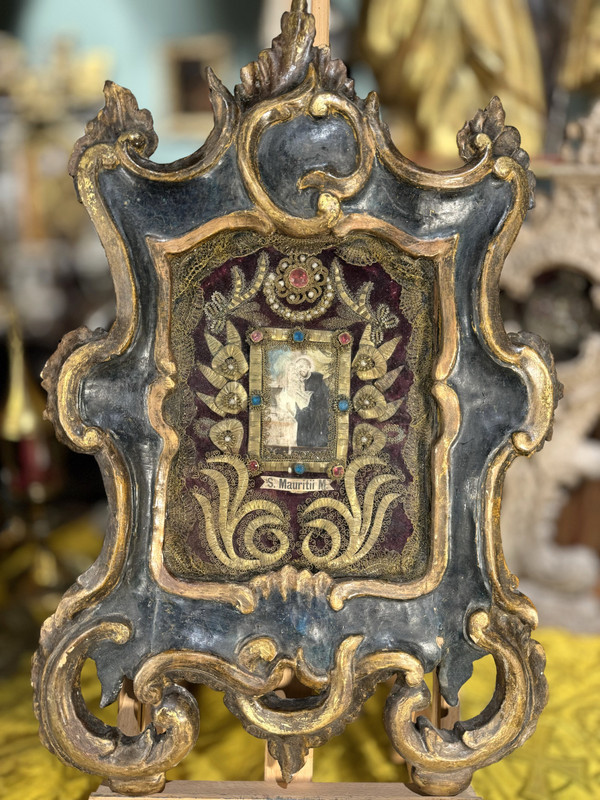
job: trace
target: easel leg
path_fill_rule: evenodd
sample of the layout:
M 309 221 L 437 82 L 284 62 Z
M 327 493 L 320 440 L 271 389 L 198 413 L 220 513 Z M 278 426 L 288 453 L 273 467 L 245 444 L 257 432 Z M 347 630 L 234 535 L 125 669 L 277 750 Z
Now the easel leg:
M 137 700 L 133 692 L 133 682 L 129 679 L 125 677 L 118 700 L 117 726 L 124 734 L 134 736 L 141 732 L 147 725 L 151 717 L 151 710 L 150 706 L 144 705 Z
M 432 693 L 430 706 L 421 713 L 428 718 L 437 728 L 444 729 L 452 729 L 454 725 L 460 718 L 460 702 L 456 707 L 449 706 L 442 696 L 440 690 L 439 680 L 437 670 L 435 670 L 433 674 Z

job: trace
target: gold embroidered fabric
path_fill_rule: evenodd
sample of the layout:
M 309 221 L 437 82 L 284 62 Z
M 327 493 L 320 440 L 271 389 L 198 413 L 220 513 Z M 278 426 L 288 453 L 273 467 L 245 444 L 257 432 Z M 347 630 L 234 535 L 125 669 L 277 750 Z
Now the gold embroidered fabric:
M 550 687 L 550 701 L 534 735 L 525 745 L 500 762 L 476 773 L 473 782 L 475 790 L 486 800 L 600 800 L 600 636 L 578 635 L 558 630 L 542 629 L 535 633 L 548 655 L 547 672 Z M 31 703 L 28 664 L 24 661 L 18 674 L 0 681 L 0 799 L 10 800 L 85 800 L 98 783 L 98 779 L 65 766 L 40 745 Z M 265 744 L 244 732 L 241 724 L 224 708 L 221 694 L 200 688 L 199 698 L 202 721 L 197 745 L 183 763 L 168 774 L 168 779 L 223 780 L 261 780 Z M 357 721 L 315 753 L 315 781 L 393 781 L 405 779 L 404 769 L 391 762 L 389 742 L 383 728 L 382 713 L 387 688 L 381 685 Z M 490 657 L 476 663 L 474 675 L 461 692 L 462 718 L 469 718 L 486 704 L 492 692 L 494 667 Z M 86 698 L 100 695 L 93 683 L 94 671 L 92 667 L 84 672 L 83 689 Z M 115 722 L 113 706 L 100 713 L 106 721 Z
M 436 350 L 434 269 L 430 259 L 412 257 L 378 238 L 362 234 L 337 243 L 329 239 L 297 240 L 282 236 L 265 237 L 249 232 L 225 232 L 170 260 L 171 308 L 169 343 L 177 370 L 175 390 L 164 400 L 164 418 L 177 434 L 180 446 L 169 467 L 163 561 L 172 575 L 185 580 L 244 579 L 290 564 L 339 577 L 357 575 L 407 581 L 423 576 L 429 557 L 429 466 L 436 423 L 431 381 Z M 297 478 L 329 478 L 304 495 L 272 490 L 261 478 L 274 472 Z

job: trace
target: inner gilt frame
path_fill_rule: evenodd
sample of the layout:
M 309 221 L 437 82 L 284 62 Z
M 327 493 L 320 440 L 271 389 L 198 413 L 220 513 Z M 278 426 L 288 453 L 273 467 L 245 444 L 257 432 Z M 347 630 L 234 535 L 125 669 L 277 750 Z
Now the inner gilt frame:
M 464 167 L 441 174 L 422 169 L 397 153 L 379 116 L 376 95 L 358 99 L 343 64 L 313 45 L 314 21 L 303 0 L 295 0 L 272 47 L 244 69 L 234 96 L 209 72 L 216 126 L 204 146 L 189 158 L 166 166 L 148 160 L 157 144 L 151 117 L 127 90 L 107 82 L 105 106 L 75 146 L 69 169 L 105 248 L 115 284 L 118 313 L 109 332 L 80 329 L 66 336 L 43 373 L 57 436 L 75 449 L 95 455 L 103 471 L 112 521 L 99 559 L 66 595 L 44 626 L 32 676 L 43 743 L 68 764 L 106 777 L 114 790 L 134 794 L 161 790 L 165 771 L 180 761 L 196 742 L 199 722 L 197 702 L 177 680 L 203 683 L 224 692 L 226 704 L 251 734 L 266 739 L 287 781 L 301 767 L 309 748 L 321 745 L 353 719 L 377 684 L 395 675 L 384 715 L 392 746 L 407 760 L 413 785 L 426 794 L 456 793 L 469 784 L 473 771 L 503 757 L 531 735 L 547 695 L 542 648 L 530 638 L 538 617 L 503 561 L 499 524 L 503 475 L 514 458 L 540 449 L 549 433 L 559 390 L 547 345 L 531 334 L 506 335 L 500 316 L 497 279 L 532 199 L 533 181 L 517 130 L 506 125 L 497 97 L 457 134 Z M 331 427 L 327 444 L 290 439 L 288 457 L 270 457 L 263 443 L 265 403 L 273 403 L 265 371 L 265 346 L 276 340 L 290 348 L 323 347 L 335 373 L 319 372 Z M 495 696 L 481 714 L 442 733 L 419 713 L 430 701 L 423 675 L 436 670 L 442 694 L 453 706 L 476 658 L 492 653 L 498 672 Z M 201 462 L 188 483 L 190 510 L 180 530 L 200 531 L 200 553 L 185 573 L 165 560 L 165 533 L 176 513 L 169 487 L 189 428 L 201 445 Z M 88 656 L 96 661 L 105 703 L 115 700 L 125 677 L 132 679 L 136 698 L 151 708 L 152 724 L 134 738 L 102 724 L 87 710 L 79 690 L 79 672 Z M 368 553 L 382 528 L 395 524 L 405 508 L 409 534 L 427 555 L 424 570 L 386 575 Z M 284 469 L 325 481 L 298 506 L 256 481 L 270 471 Z M 399 360 L 398 310 L 419 280 L 434 300 L 406 318 L 411 331 L 405 364 Z M 369 303 L 371 288 L 349 288 L 347 278 L 376 267 L 401 305 Z M 393 400 L 385 394 L 427 351 L 410 344 L 413 335 L 430 348 L 431 372 Z M 317 696 L 282 701 L 273 694 L 288 669 Z M 391 430 L 415 444 L 405 474 L 388 452 Z M 199 251 L 205 259 L 185 292 L 177 281 Z M 334 260 L 309 274 L 300 259 L 330 252 Z M 205 281 L 226 263 L 223 282 L 204 294 Z M 339 266 L 350 242 L 368 255 Z M 250 285 L 240 267 L 247 256 L 258 259 Z M 314 390 L 294 394 L 307 409 Z M 289 543 L 295 515 L 299 518 L 299 538 Z M 273 260 L 269 248 L 292 255 Z

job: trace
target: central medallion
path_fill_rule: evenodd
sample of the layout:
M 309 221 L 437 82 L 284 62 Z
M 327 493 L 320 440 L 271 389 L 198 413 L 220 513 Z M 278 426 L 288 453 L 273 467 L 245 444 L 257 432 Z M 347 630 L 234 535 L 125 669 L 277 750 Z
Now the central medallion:
M 277 298 L 295 306 L 307 303 L 312 305 L 325 294 L 325 300 L 331 300 L 333 296 L 333 290 L 328 270 L 319 258 L 302 253 L 295 253 L 280 260 L 276 268 L 276 272 L 269 275 L 267 281 L 269 288 L 269 294 L 272 298 L 272 305 L 277 303 Z

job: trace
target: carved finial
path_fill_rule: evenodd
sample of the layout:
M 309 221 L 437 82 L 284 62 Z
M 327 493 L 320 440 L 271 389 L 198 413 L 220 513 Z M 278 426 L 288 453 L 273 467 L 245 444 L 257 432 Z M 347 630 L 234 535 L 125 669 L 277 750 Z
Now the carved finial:
M 252 62 L 241 70 L 241 84 L 236 87 L 236 98 L 244 105 L 248 105 L 268 97 L 283 93 L 301 82 L 305 75 L 312 56 L 312 45 L 315 35 L 315 24 L 313 16 L 307 12 L 307 0 L 293 0 L 291 11 L 283 13 L 281 34 L 273 40 L 271 48 L 261 51 L 257 61 Z
M 139 134 L 140 139 L 135 148 L 141 157 L 149 158 L 157 147 L 158 138 L 153 128 L 152 114 L 146 109 L 139 109 L 135 96 L 127 89 L 111 81 L 106 81 L 104 87 L 105 105 L 94 119 L 87 123 L 85 135 L 77 141 L 69 162 L 69 174 L 75 178 L 79 161 L 87 149 L 98 143 L 114 144 L 123 133 L 130 131 Z
M 465 124 L 457 135 L 457 142 L 460 156 L 467 162 L 481 155 L 480 151 L 475 142 L 477 135 L 482 133 L 488 136 L 492 143 L 492 155 L 497 158 L 503 156 L 511 158 L 526 171 L 530 189 L 530 209 L 534 204 L 535 177 L 529 169 L 530 159 L 528 154 L 521 146 L 521 137 L 519 132 L 514 126 L 505 126 L 505 112 L 499 98 L 495 95 L 484 110 L 479 109 L 473 119 Z
M 309 65 L 313 62 L 320 87 L 329 91 L 340 92 L 353 101 L 357 100 L 354 90 L 354 83 L 348 76 L 345 64 L 340 60 L 331 58 L 329 47 L 312 47 L 315 36 L 315 21 L 313 15 L 307 12 L 307 0 L 293 0 L 290 12 L 285 12 L 282 17 L 282 33 L 273 40 L 271 48 L 262 51 L 257 60 L 249 64 L 241 70 L 241 83 L 236 87 L 235 96 L 242 109 L 266 99 L 283 94 L 299 85 L 306 77 Z

